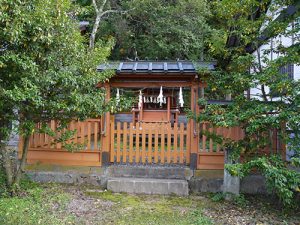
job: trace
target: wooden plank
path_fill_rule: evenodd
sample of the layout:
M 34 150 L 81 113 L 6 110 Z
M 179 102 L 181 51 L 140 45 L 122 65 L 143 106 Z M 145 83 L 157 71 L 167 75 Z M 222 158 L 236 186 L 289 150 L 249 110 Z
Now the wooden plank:
M 130 123 L 129 132 L 129 163 L 132 163 L 133 161 L 133 134 L 134 136 L 133 127 L 133 123 Z
M 100 122 L 95 122 L 94 125 L 94 149 L 95 151 L 98 150 L 98 123 Z
M 84 121 L 80 122 L 80 143 L 83 144 L 84 144 L 85 140 L 84 141 L 85 132 L 86 122 L 82 122 Z
M 121 125 L 119 121 L 117 124 L 117 144 L 116 142 L 117 146 L 117 158 L 116 162 L 120 162 L 120 156 L 121 140 Z
M 198 157 L 197 169 L 210 169 L 214 170 L 219 169 L 224 169 L 224 153 L 218 153 L 214 152 L 210 153 L 211 152 L 207 152 L 203 153 L 199 153 Z
M 190 123 L 187 123 L 186 134 L 186 141 L 187 139 L 186 148 L 186 163 L 188 164 L 190 163 L 190 159 L 191 145 L 191 127 Z
M 206 137 L 203 133 L 202 142 L 202 151 L 205 152 L 206 152 Z M 203 125 L 203 132 L 207 130 L 206 123 L 201 124 Z
M 154 151 L 154 159 L 155 163 L 158 163 L 158 147 L 159 143 L 158 139 L 159 139 L 158 129 L 155 129 L 155 136 Z
M 49 136 L 48 139 L 48 148 L 51 148 L 53 140 L 53 137 Z M 55 121 L 51 120 L 49 126 L 52 131 L 54 128 L 54 122 Z
M 59 142 L 56 143 L 56 148 L 59 149 L 63 148 L 62 147 L 62 144 Z M 57 135 L 59 137 L 61 135 L 62 131 L 59 131 Z M 56 131 L 58 127 L 58 121 L 56 121 Z
M 90 150 L 91 148 L 91 122 L 86 121 L 88 122 L 86 122 L 87 126 L 87 149 Z
M 163 127 L 161 127 L 161 148 L 160 157 L 160 161 L 163 165 L 165 161 L 165 128 Z
M 149 130 L 148 139 L 148 156 L 147 160 L 148 158 L 148 163 L 152 163 L 152 129 L 150 126 Z
M 170 109 L 171 111 L 171 99 L 169 95 L 167 98 L 167 121 L 170 122 L 170 118 L 171 114 Z
M 173 162 L 176 163 L 177 163 L 178 159 L 177 157 L 178 143 L 178 124 L 176 123 L 174 123 L 174 143 L 173 147 L 174 145 L 173 156 Z
M 70 121 L 70 122 L 67 127 L 67 130 L 70 131 L 73 129 L 73 121 Z M 71 142 L 72 137 L 67 140 L 66 141 L 67 144 L 70 144 Z
M 146 126 L 145 128 L 144 124 L 142 124 L 142 163 L 145 163 L 146 161 Z
M 23 137 L 20 136 L 18 146 L 18 158 L 20 159 L 21 158 L 23 153 L 24 141 Z M 32 139 L 32 136 L 29 138 Z
M 219 127 L 217 127 L 216 132 L 217 135 L 220 135 L 220 131 L 222 129 Z M 216 151 L 216 152 L 220 152 L 220 144 L 217 144 Z
M 110 162 L 114 162 L 115 156 L 115 147 L 114 143 L 115 139 L 115 129 L 114 124 L 115 123 L 111 122 L 111 133 L 110 138 L 111 136 L 110 143 L 111 141 L 110 146 Z
M 184 125 L 182 122 L 180 125 L 180 149 L 179 154 L 180 160 L 178 161 L 182 164 L 184 160 L 183 161 L 184 157 Z
M 58 151 L 54 151 L 52 149 L 48 150 L 29 151 L 28 154 L 27 162 L 30 163 L 43 163 L 47 164 L 66 165 L 73 165 L 92 166 L 100 166 L 100 152 L 94 152 L 94 151 L 89 153 L 85 152 L 76 152 Z
M 37 146 L 36 142 L 37 136 L 37 134 L 34 130 L 34 133 L 32 135 L 33 139 L 32 140 L 32 146 L 36 148 Z M 36 126 L 35 129 L 36 131 Z
M 123 143 L 122 156 L 124 164 L 126 161 L 127 163 L 127 128 L 128 130 L 127 126 L 127 122 L 124 122 L 123 125 Z
M 167 163 L 170 163 L 171 161 L 171 123 L 168 123 L 167 128 Z
M 74 143 L 78 144 L 76 143 L 80 143 L 78 141 L 79 131 L 80 133 L 80 128 L 79 121 L 76 121 L 75 125 L 76 131 L 77 132 L 73 135 L 75 135 L 74 142 Z
M 139 142 L 140 127 L 140 123 L 137 123 L 136 128 L 136 147 L 135 158 L 135 162 L 138 163 L 139 163 L 140 159 L 140 155 Z
M 209 140 L 209 152 L 213 152 L 213 140 L 211 137 Z M 210 135 L 213 131 L 213 127 L 210 126 L 209 131 Z

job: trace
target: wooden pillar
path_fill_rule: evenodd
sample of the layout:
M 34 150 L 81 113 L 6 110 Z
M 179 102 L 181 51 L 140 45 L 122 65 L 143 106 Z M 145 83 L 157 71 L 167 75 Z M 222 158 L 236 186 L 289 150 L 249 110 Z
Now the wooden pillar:
M 190 161 L 190 168 L 192 169 L 196 169 L 197 167 L 198 154 L 199 146 L 199 134 L 198 125 L 196 121 L 196 119 L 191 119 L 190 122 L 190 128 L 191 136 L 190 134 L 191 139 L 190 144 L 191 142 L 190 150 L 191 148 Z M 198 104 L 197 102 L 199 97 L 198 95 L 199 91 L 198 92 L 199 86 L 197 83 L 193 83 L 191 87 L 191 111 L 196 115 L 200 114 L 199 113 L 199 109 Z
M 110 147 L 111 131 L 110 133 L 111 128 L 110 117 L 110 112 L 106 112 L 103 116 L 103 126 L 101 134 L 102 136 L 102 144 L 101 142 L 102 150 L 102 165 L 106 165 L 109 164 Z M 110 85 L 106 83 L 104 86 L 106 91 L 106 94 L 105 99 L 107 103 L 109 101 L 111 96 L 110 95 L 111 90 Z
M 167 121 L 170 122 L 171 120 L 171 101 L 170 103 L 171 99 L 169 95 L 167 98 Z

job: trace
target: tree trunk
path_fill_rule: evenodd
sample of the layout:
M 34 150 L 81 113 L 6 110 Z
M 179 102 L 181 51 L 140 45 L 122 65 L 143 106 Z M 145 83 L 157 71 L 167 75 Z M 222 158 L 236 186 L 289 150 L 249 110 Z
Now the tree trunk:
M 101 14 L 102 13 L 98 12 L 96 18 L 93 28 L 90 38 L 90 42 L 89 46 L 92 50 L 94 48 L 96 35 L 98 30 L 101 19 Z
M 9 139 L 11 132 L 11 122 L 10 120 L 2 119 L 4 120 L 0 121 L 0 125 L 2 129 L 0 129 L 0 155 L 2 159 L 2 166 L 4 170 L 6 178 L 6 183 L 8 188 L 10 188 L 13 182 L 13 175 L 14 173 L 11 160 L 9 151 L 6 147 L 6 144 Z M 8 108 L 7 111 L 10 111 Z
M 14 178 L 13 185 L 14 186 L 19 186 L 19 183 L 21 178 L 24 171 L 24 169 L 26 162 L 28 152 L 30 136 L 31 135 L 27 134 L 24 137 L 24 142 L 22 152 L 22 159 L 21 157 L 20 163 Z
M 13 180 L 13 168 L 11 162 L 10 156 L 8 150 L 6 149 L 6 145 L 3 143 L 1 143 L 0 146 L 0 151 L 2 159 L 3 165 L 2 164 L 6 177 L 6 183 L 8 188 L 12 186 Z

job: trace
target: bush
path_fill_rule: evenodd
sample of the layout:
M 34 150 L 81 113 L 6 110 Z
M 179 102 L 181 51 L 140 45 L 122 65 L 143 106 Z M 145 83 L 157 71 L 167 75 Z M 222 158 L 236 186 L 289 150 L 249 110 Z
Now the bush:
M 263 157 L 257 158 L 245 163 L 241 164 L 226 165 L 226 168 L 232 175 L 242 177 L 240 178 L 247 176 L 254 169 L 258 170 L 266 179 L 267 187 L 270 193 L 275 193 L 285 207 L 296 207 L 297 205 L 296 201 L 297 192 L 300 193 L 300 173 L 289 168 L 285 164 L 280 157 L 276 156 L 272 156 L 268 157 Z

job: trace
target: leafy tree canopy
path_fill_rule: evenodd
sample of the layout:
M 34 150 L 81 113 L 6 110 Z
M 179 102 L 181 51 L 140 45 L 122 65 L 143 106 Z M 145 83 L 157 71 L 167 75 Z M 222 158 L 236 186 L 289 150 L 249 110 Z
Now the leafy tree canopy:
M 103 45 L 100 41 L 93 50 L 88 49 L 85 38 L 80 34 L 78 21 L 73 18 L 74 13 L 71 1 L 67 0 L 51 0 L 47 1 L 35 0 L 0 0 L 0 7 L 0 112 L 0 121 L 3 125 L 0 134 L 1 151 L 8 176 L 8 185 L 18 184 L 21 172 L 24 165 L 28 148 L 29 136 L 34 132 L 36 122 L 46 122 L 52 119 L 64 120 L 75 119 L 82 119 L 92 116 L 97 116 L 107 109 L 104 99 L 103 91 L 97 88 L 95 84 L 108 78 L 111 74 L 98 73 L 95 68 L 99 63 L 103 62 L 110 53 L 112 43 Z M 21 165 L 14 178 L 13 173 L 9 169 L 7 156 L 4 144 L 11 129 L 10 125 L 13 120 L 19 122 L 18 129 L 21 135 L 25 136 L 25 143 Z
M 263 1 L 253 0 L 241 1 L 230 0 L 226 1 L 212 1 L 212 17 L 211 22 L 215 24 L 215 35 L 210 41 L 210 52 L 218 61 L 219 68 L 206 79 L 212 94 L 217 93 L 221 95 L 231 94 L 233 98 L 232 103 L 225 107 L 220 105 L 208 105 L 203 98 L 200 102 L 205 108 L 198 117 L 199 121 L 209 121 L 217 126 L 228 127 L 241 126 L 245 132 L 245 138 L 239 141 L 228 141 L 224 144 L 234 151 L 233 158 L 243 156 L 243 163 L 229 167 L 232 174 L 243 176 L 250 172 L 253 167 L 259 170 L 266 176 L 269 185 L 286 205 L 291 204 L 295 192 L 299 191 L 300 181 L 300 174 L 291 170 L 280 160 L 283 153 L 275 152 L 272 142 L 274 135 L 274 130 L 278 130 L 278 137 L 281 142 L 280 148 L 282 149 L 286 146 L 294 151 L 291 163 L 299 166 L 300 140 L 300 84 L 299 80 L 290 79 L 286 72 L 280 72 L 284 66 L 291 64 L 299 65 L 300 60 L 299 31 L 299 23 L 294 22 L 299 15 L 299 10 L 294 14 L 284 16 L 274 20 L 275 16 L 278 12 L 285 13 L 284 9 L 293 4 L 300 5 L 295 1 L 282 0 L 274 1 Z M 295 38 L 293 44 L 288 45 L 278 44 L 270 44 L 281 37 Z M 263 154 L 260 150 L 269 146 L 272 153 L 278 156 L 274 158 Z M 251 88 L 256 90 L 254 96 L 249 96 L 248 92 Z M 254 52 L 248 52 L 249 47 L 254 49 Z M 270 58 L 273 53 L 277 58 Z M 261 38 L 267 34 L 267 38 Z
M 98 39 L 109 40 L 113 37 L 117 41 L 112 53 L 111 58 L 116 60 L 129 58 L 133 59 L 137 57 L 140 59 L 174 59 L 178 58 L 183 59 L 191 59 L 195 60 L 209 57 L 205 52 L 205 40 L 209 39 L 211 34 L 211 30 L 207 22 L 210 12 L 208 4 L 205 0 L 177 0 L 173 1 L 157 0 L 128 0 L 124 1 L 110 1 L 109 8 L 117 9 L 125 11 L 125 14 L 114 14 L 104 18 L 100 25 L 98 35 Z M 81 19 L 93 21 L 95 14 L 89 2 L 87 1 L 80 1 L 82 8 Z

